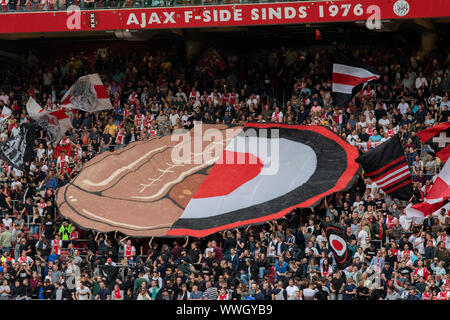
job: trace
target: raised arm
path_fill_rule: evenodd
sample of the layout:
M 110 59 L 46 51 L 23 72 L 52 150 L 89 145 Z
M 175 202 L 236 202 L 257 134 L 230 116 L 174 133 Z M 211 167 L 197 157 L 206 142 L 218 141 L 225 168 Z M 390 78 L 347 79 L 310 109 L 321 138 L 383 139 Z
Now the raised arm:
M 186 248 L 188 244 L 189 240 L 189 236 L 186 236 L 186 240 L 184 244 L 183 243 L 183 248 Z
M 121 245 L 125 245 L 124 241 L 130 237 L 128 236 L 126 236 L 126 237 L 119 240 L 121 244 Z
M 154 238 L 153 235 L 150 239 L 149 243 L 148 244 L 151 249 L 152 246 L 152 242 Z

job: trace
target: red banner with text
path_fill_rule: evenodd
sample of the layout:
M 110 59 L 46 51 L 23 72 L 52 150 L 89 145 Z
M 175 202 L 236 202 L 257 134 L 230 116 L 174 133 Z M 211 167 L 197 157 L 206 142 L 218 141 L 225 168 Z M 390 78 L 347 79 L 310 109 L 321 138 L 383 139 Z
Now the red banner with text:
M 52 32 L 71 31 L 146 29 L 185 28 L 266 25 L 295 24 L 330 22 L 361 21 L 385 19 L 405 19 L 439 17 L 450 17 L 450 7 L 447 0 L 338 0 L 336 1 L 310 1 L 294 2 L 205 6 L 159 8 L 129 9 L 88 10 L 80 10 L 75 6 L 71 6 L 67 11 L 45 12 L 34 12 L 0 13 L 1 22 L 0 33 Z

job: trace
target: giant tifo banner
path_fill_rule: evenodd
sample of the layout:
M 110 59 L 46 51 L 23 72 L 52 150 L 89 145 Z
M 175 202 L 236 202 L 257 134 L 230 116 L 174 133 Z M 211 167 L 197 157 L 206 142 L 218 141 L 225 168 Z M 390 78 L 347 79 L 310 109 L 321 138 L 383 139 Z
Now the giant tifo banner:
M 68 11 L 44 12 L 36 12 L 0 13 L 1 20 L 0 33 L 48 32 L 104 30 L 186 28 L 238 26 L 294 24 L 329 22 L 362 21 L 381 19 L 404 19 L 438 17 L 445 17 L 450 16 L 450 6 L 447 0 L 340 0 L 336 1 L 312 1 L 252 4 L 240 4 L 213 6 L 199 6 L 160 8 L 91 10 L 80 10 L 73 6 Z

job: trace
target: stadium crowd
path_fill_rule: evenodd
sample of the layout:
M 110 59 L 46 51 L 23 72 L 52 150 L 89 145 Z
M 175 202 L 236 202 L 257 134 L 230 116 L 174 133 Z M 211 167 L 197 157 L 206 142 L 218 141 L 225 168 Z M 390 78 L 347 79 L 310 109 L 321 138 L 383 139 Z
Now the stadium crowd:
M 449 213 L 444 209 L 419 223 L 407 218 L 404 208 L 407 204 L 423 201 L 433 180 L 442 168 L 441 160 L 429 154 L 416 135 L 418 131 L 437 123 L 449 121 L 450 57 L 443 54 L 449 50 L 434 51 L 427 56 L 419 48 L 415 50 L 361 49 L 354 53 L 377 68 L 384 76 L 377 82 L 373 82 L 346 107 L 334 107 L 331 95 L 330 52 L 322 49 L 297 50 L 282 48 L 264 53 L 264 58 L 255 60 L 222 51 L 209 50 L 208 59 L 195 59 L 187 63 L 171 52 L 117 54 L 113 52 L 93 57 L 83 53 L 45 64 L 30 50 L 25 64 L 12 66 L 1 81 L 0 108 L 7 106 L 13 111 L 0 136 L 1 141 L 18 133 L 19 124 L 30 121 L 24 104 L 31 95 L 47 110 L 56 108 L 66 90 L 79 76 L 94 72 L 100 73 L 107 88 L 114 109 L 95 113 L 71 112 L 73 126 L 60 143 L 60 148 L 69 151 L 56 156 L 43 130 L 35 143 L 37 156 L 27 175 L 0 160 L 2 189 L 0 194 L 1 224 L 0 299 L 105 300 L 247 300 L 450 300 L 449 252 L 450 246 Z M 280 220 L 218 233 L 202 239 L 133 239 L 117 233 L 101 234 L 91 230 L 80 230 L 60 216 L 55 205 L 55 191 L 82 170 L 82 166 L 97 154 L 157 135 L 169 135 L 176 128 L 192 128 L 195 119 L 210 123 L 241 124 L 248 122 L 271 122 L 327 126 L 349 142 L 363 148 L 364 143 L 383 141 L 397 133 L 402 138 L 414 181 L 414 194 L 409 202 L 388 198 L 378 186 L 362 175 L 350 190 L 329 197 L 315 209 L 297 209 Z M 324 233 L 319 224 L 320 217 L 345 227 L 354 263 L 344 270 L 338 270 Z

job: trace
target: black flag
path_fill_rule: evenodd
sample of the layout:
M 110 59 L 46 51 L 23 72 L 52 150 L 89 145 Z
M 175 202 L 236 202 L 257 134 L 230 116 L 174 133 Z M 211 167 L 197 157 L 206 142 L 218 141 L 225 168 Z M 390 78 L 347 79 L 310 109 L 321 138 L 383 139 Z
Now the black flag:
M 20 125 L 20 132 L 14 137 L 9 138 L 0 145 L 0 158 L 1 158 L 8 162 L 8 164 L 17 169 L 22 171 L 27 172 L 29 167 L 29 163 L 34 159 L 35 155 L 34 148 L 34 144 L 36 137 L 36 125 L 29 123 Z
M 348 248 L 347 242 L 349 240 L 341 226 L 334 224 L 321 220 L 321 226 L 325 231 L 327 239 L 336 261 L 338 269 L 342 270 L 349 266 L 352 262 L 352 252 Z
M 366 153 L 358 157 L 356 161 L 361 163 L 364 170 L 364 175 L 369 178 L 386 193 L 393 197 L 403 200 L 409 200 L 412 196 L 413 192 L 411 175 L 402 144 L 398 136 L 394 135 L 391 139 L 387 140 L 377 147 Z

